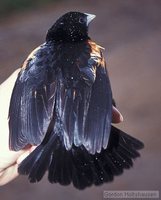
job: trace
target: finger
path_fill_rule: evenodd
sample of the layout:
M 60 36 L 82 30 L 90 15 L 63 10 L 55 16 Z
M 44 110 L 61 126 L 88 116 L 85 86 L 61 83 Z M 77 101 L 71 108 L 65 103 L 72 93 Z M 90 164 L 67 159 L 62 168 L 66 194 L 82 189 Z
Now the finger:
M 123 122 L 123 116 L 122 115 L 117 108 L 113 106 L 112 109 L 112 123 L 118 123 Z
M 1 151 L 0 156 L 0 172 L 9 167 L 15 164 L 17 159 L 26 151 L 23 150 L 17 152 L 11 151 L 10 151 L 7 149 L 2 148 L 4 147 L 0 147 L 0 153 Z M 7 144 L 6 145 L 7 147 Z
M 0 186 L 4 185 L 16 178 L 18 175 L 18 169 L 17 171 L 18 167 L 18 164 L 15 164 L 7 168 L 0 173 Z
M 36 147 L 37 146 L 32 146 L 32 147 L 22 154 L 17 160 L 17 164 L 19 164 L 32 152 Z

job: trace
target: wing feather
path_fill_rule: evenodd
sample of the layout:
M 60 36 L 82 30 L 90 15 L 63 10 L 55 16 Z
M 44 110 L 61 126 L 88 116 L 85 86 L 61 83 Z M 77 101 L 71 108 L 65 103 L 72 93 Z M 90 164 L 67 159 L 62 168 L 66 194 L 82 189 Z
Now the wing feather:
M 96 78 L 96 79 L 92 87 L 91 100 L 90 98 L 88 114 L 86 120 L 86 127 L 85 131 L 86 133 L 85 144 L 86 148 L 89 148 L 89 151 L 93 154 L 97 152 L 99 153 L 100 152 L 102 148 L 106 148 L 107 146 L 111 128 L 112 98 L 111 99 L 112 96 L 109 79 L 108 78 L 107 73 L 105 69 L 105 65 L 101 65 L 97 67 Z
M 76 147 L 83 145 L 91 154 L 95 154 L 96 152 L 100 152 L 102 148 L 106 148 L 108 143 L 111 128 L 112 108 L 112 95 L 109 78 L 108 77 L 105 61 L 101 52 L 100 48 L 94 43 L 87 43 L 83 48 L 79 47 L 81 51 L 75 50 L 79 54 L 79 58 L 77 58 L 77 63 L 73 65 L 68 66 L 65 64 L 61 71 L 59 76 L 62 81 L 59 85 L 57 92 L 56 99 L 56 108 L 55 117 L 56 119 L 54 132 L 61 134 L 65 146 L 67 150 L 71 150 L 73 143 Z M 69 53 L 71 56 L 72 54 L 70 51 Z
M 53 62 L 52 58 L 54 53 L 52 48 L 48 44 L 43 44 L 32 53 L 25 62 L 26 66 L 24 65 L 17 78 L 13 91 L 10 103 L 9 114 L 9 120 L 10 142 L 10 148 L 17 151 L 23 148 L 28 144 L 36 145 L 40 144 L 44 137 L 46 133 L 53 114 L 55 100 L 56 86 L 55 71 L 52 66 Z
M 29 66 L 24 66 L 20 72 L 13 91 L 9 112 L 10 145 L 10 149 L 17 150 L 21 149 L 28 144 L 37 145 L 41 143 L 47 132 L 48 128 L 52 121 L 51 129 L 53 134 L 57 134 L 63 142 L 67 150 L 71 149 L 73 145 L 78 146 L 84 146 L 88 152 L 92 154 L 99 153 L 102 149 L 107 147 L 111 129 L 112 107 L 112 94 L 106 66 L 100 47 L 90 41 L 89 42 L 71 46 L 68 45 L 59 47 L 58 45 L 56 54 L 54 57 L 54 50 L 46 44 L 41 46 L 28 58 L 28 62 L 24 62 Z M 58 62 L 52 59 L 60 58 Z M 58 65 L 57 70 L 55 70 L 56 66 Z M 66 47 L 68 49 L 61 50 Z

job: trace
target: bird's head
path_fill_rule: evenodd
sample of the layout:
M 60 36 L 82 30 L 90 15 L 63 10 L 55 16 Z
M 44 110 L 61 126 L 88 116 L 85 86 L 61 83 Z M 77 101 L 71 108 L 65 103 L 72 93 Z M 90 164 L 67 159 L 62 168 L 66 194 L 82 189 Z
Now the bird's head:
M 58 19 L 55 23 L 48 31 L 46 38 L 47 41 L 51 41 L 62 42 L 60 41 L 69 42 L 77 42 L 82 41 L 88 39 L 88 26 L 89 24 L 96 16 L 92 14 L 77 12 L 68 12 Z

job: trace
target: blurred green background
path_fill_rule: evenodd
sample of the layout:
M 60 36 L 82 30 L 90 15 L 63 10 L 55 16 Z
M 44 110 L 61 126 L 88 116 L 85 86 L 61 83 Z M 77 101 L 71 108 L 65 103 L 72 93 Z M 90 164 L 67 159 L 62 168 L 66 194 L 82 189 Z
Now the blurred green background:
M 90 25 L 90 36 L 101 45 L 105 47 L 104 55 L 106 59 L 114 95 L 118 106 L 124 117 L 124 122 L 118 126 L 132 135 L 142 140 L 145 144 L 145 148 L 140 152 L 142 156 L 134 161 L 134 167 L 130 170 L 125 170 L 124 174 L 115 178 L 114 182 L 98 187 L 92 187 L 82 191 L 77 191 L 72 186 L 64 187 L 57 184 L 49 184 L 45 176 L 39 184 L 30 184 L 26 177 L 21 176 L 12 182 L 0 188 L 0 199 L 5 200 L 32 200 L 37 199 L 42 200 L 46 199 L 50 200 L 75 199 L 85 199 L 102 200 L 104 190 L 159 190 L 161 193 L 161 177 L 160 173 L 161 169 L 161 57 L 161 0 L 108 0 L 104 1 L 94 0 L 84 0 L 78 1 L 72 0 L 50 1 L 52 0 L 43 1 L 17 0 L 13 1 L 9 0 L 0 0 L 0 84 L 16 69 L 22 65 L 23 61 L 34 48 L 43 43 L 47 29 L 54 23 L 56 19 L 66 12 L 73 10 L 96 14 L 96 18 Z

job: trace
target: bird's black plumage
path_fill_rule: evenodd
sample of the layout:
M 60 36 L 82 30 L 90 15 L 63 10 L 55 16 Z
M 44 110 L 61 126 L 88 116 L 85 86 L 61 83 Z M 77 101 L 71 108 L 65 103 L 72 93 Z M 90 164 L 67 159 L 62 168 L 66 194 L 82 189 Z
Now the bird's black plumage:
M 98 185 L 112 180 L 114 175 L 122 174 L 124 168 L 130 168 L 132 165 L 132 159 L 140 155 L 136 150 L 143 147 L 143 144 L 138 140 L 128 135 L 115 127 L 111 126 L 112 112 L 112 95 L 111 88 L 105 61 L 102 54 L 101 47 L 91 40 L 88 35 L 88 24 L 95 16 L 77 12 L 69 12 L 61 17 L 49 30 L 46 38 L 46 42 L 31 53 L 25 62 L 19 74 L 12 94 L 9 112 L 10 149 L 17 151 L 23 148 L 29 144 L 39 146 L 19 165 L 19 173 L 28 175 L 31 182 L 40 181 L 47 169 L 50 183 L 57 182 L 66 186 L 72 182 L 76 188 L 82 189 L 93 184 Z

